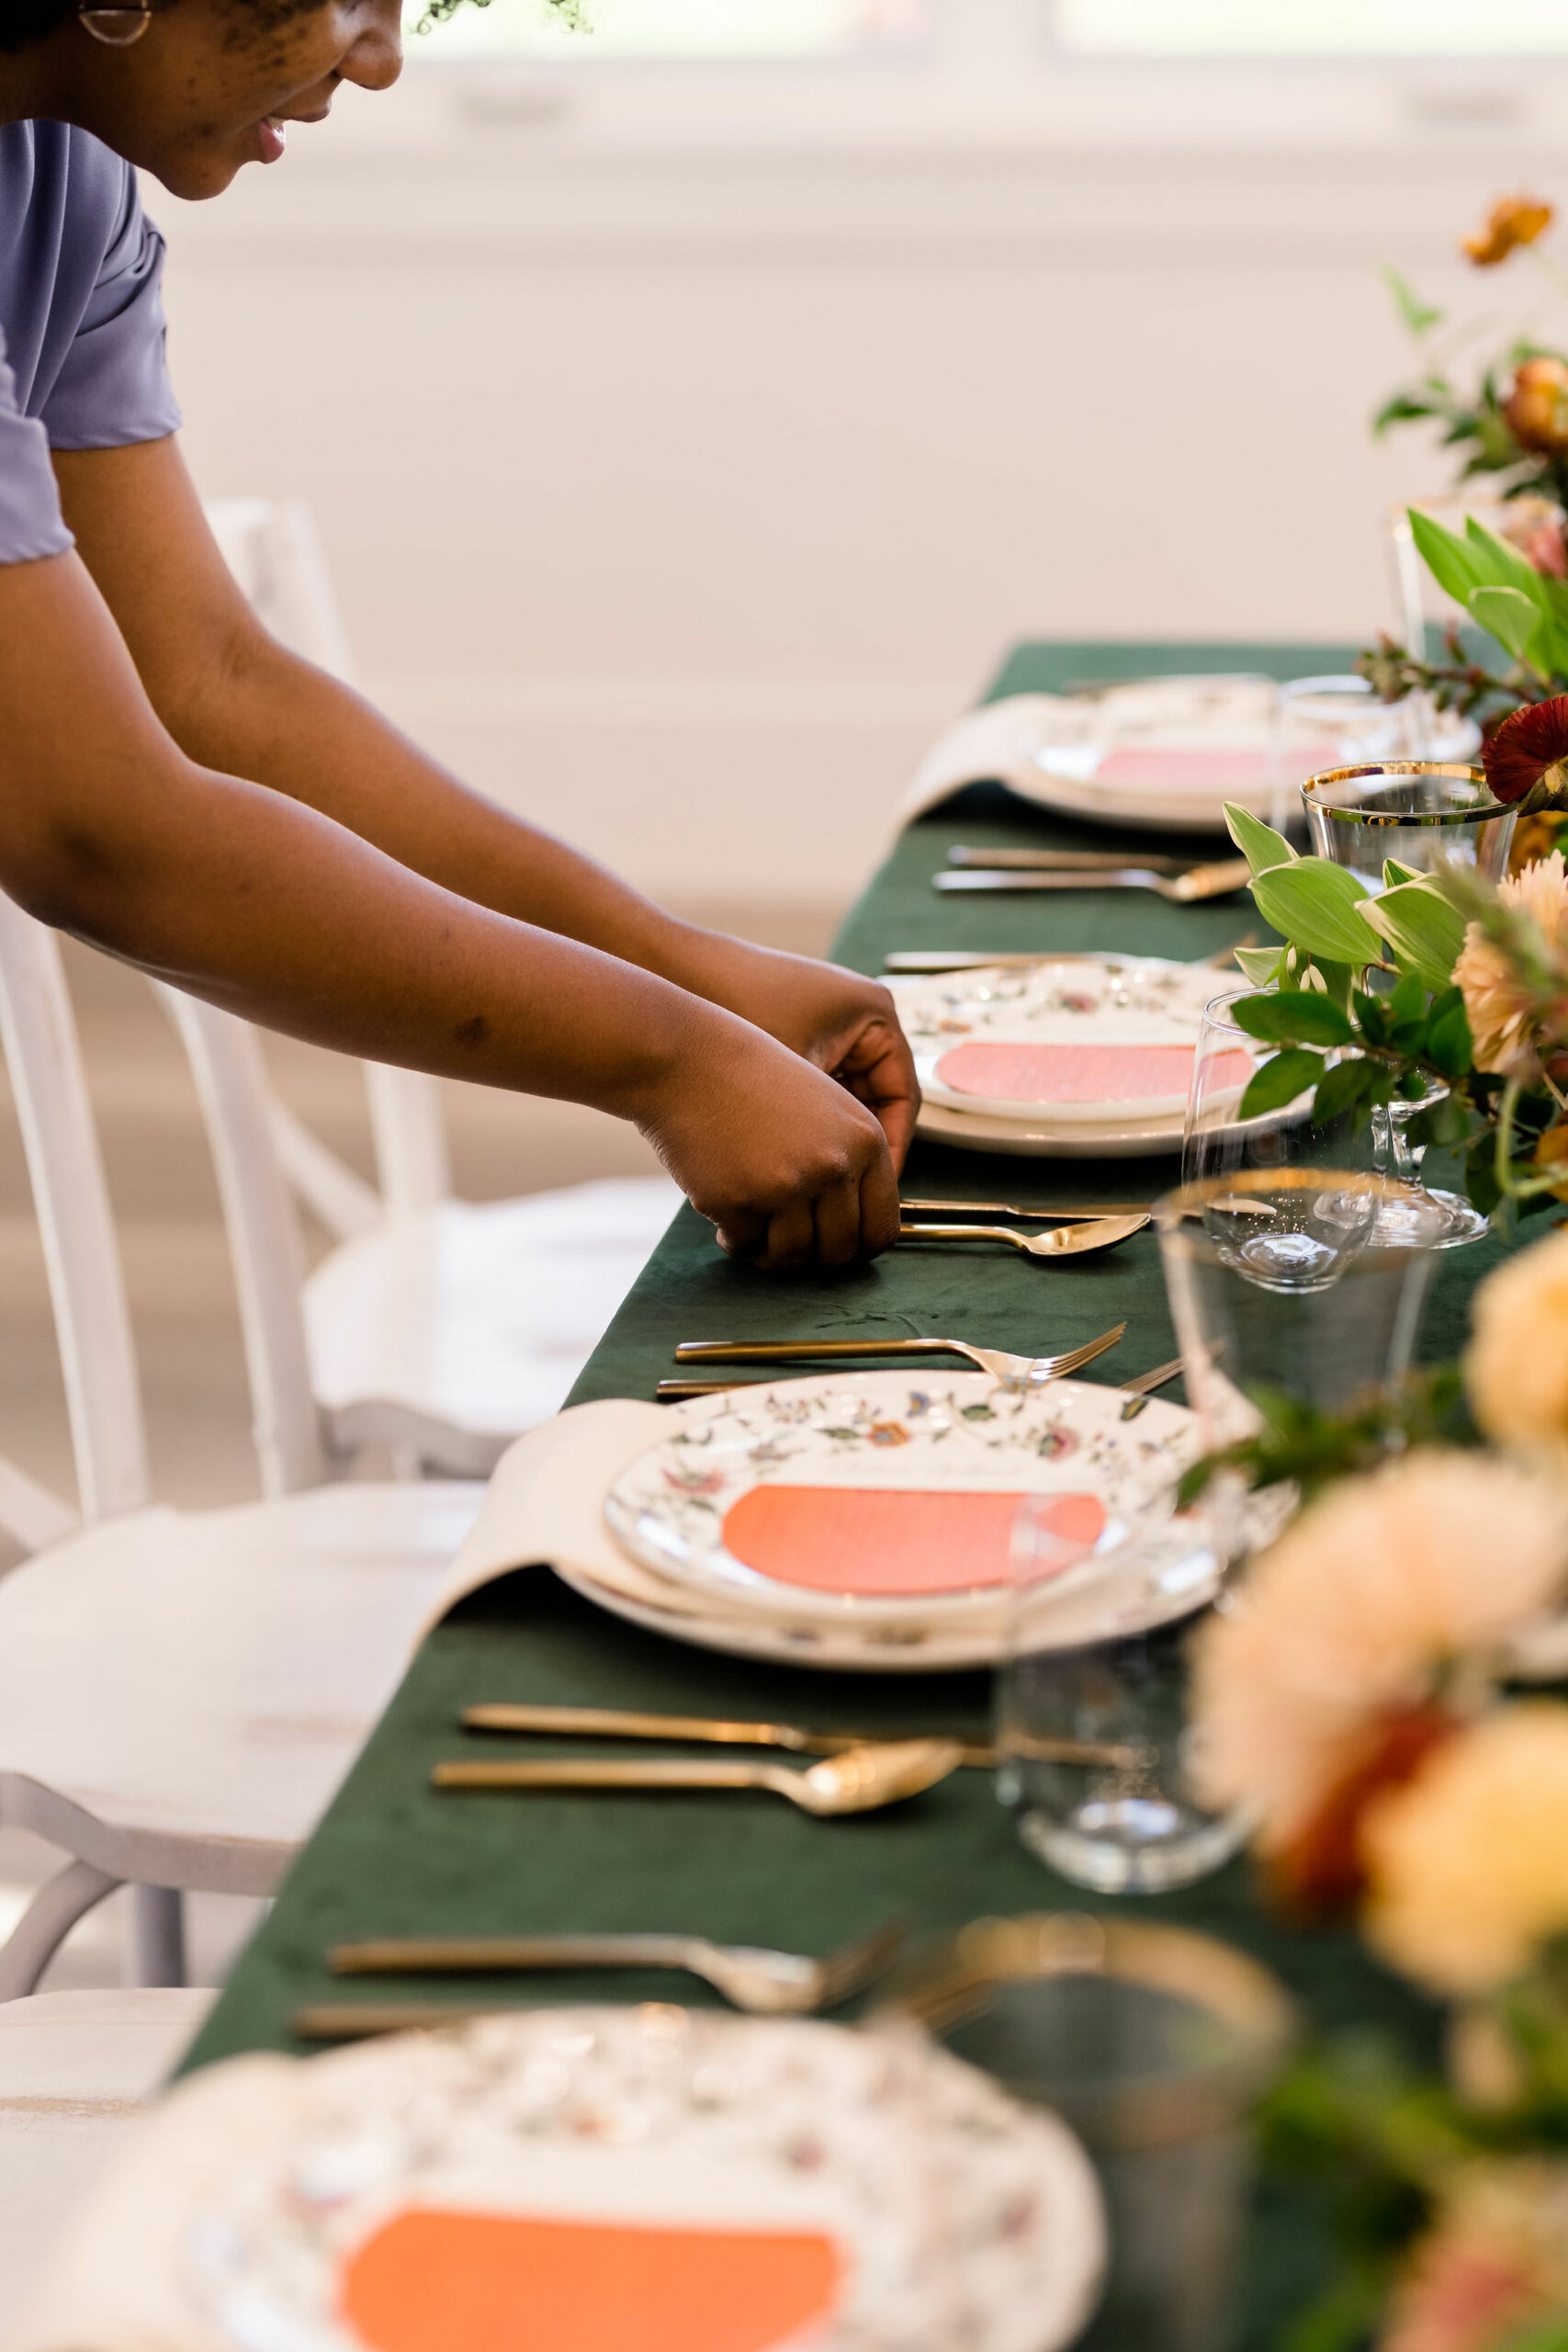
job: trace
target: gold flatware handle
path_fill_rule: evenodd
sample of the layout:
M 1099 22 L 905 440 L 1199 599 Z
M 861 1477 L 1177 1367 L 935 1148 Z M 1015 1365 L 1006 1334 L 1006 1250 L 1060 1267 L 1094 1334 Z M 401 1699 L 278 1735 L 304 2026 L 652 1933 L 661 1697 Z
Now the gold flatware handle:
M 439 1789 L 493 1790 L 767 1789 L 770 1768 L 744 1763 L 654 1759 L 637 1763 L 604 1759 L 531 1759 L 521 1761 L 483 1761 L 463 1759 L 437 1762 L 432 1772 L 432 1784 Z
M 464 1727 L 526 1736 L 547 1735 L 694 1740 L 710 1744 L 767 1747 L 798 1754 L 831 1756 L 897 1736 L 897 1739 L 939 1736 L 918 1733 L 813 1732 L 795 1725 L 646 1713 L 598 1708 L 489 1702 L 471 1705 L 461 1711 Z M 996 1749 L 987 1744 L 965 1744 L 962 1761 L 984 1769 L 995 1768 Z
M 1185 1369 L 1184 1359 L 1177 1358 L 1122 1385 L 1129 1399 L 1121 1410 L 1120 1419 L 1124 1424 L 1139 1417 L 1156 1392 L 1181 1374 Z
M 1093 872 L 986 867 L 940 870 L 933 877 L 932 888 L 939 893 L 1029 892 L 1134 888 L 1152 888 L 1176 878 L 1163 876 L 1130 858 Z
M 1000 848 L 956 844 L 948 850 L 947 864 L 952 868 L 1097 873 L 1125 870 L 1132 862 L 1124 853 L 1096 853 L 1019 847 Z M 1185 870 L 1183 862 L 1167 855 L 1141 854 L 1135 862 L 1142 868 L 1170 875 Z
M 658 1381 L 654 1400 L 660 1403 L 690 1401 L 715 1395 L 730 1394 L 750 1387 L 766 1389 L 773 1385 L 765 1379 L 737 1379 L 685 1380 L 667 1378 Z
M 1043 963 L 1103 962 L 1103 955 L 1094 951 L 1048 951 L 1041 950 L 997 952 L 933 949 L 890 951 L 884 956 L 884 970 L 894 975 L 937 975 L 946 972 L 981 969 L 988 967 L 1024 968 Z
M 1246 886 L 1250 878 L 1250 866 L 1245 857 L 1196 865 L 1171 876 L 1170 887 L 1173 893 L 1185 900 L 1195 901 L 1233 892 Z
M 1003 1242 L 1020 1250 L 1027 1250 L 1027 1238 L 1004 1227 L 979 1225 L 969 1226 L 912 1223 L 901 1226 L 899 1240 L 953 1240 L 962 1241 L 988 1240 Z
M 678 1363 L 772 1362 L 784 1363 L 854 1359 L 878 1355 L 951 1354 L 957 1352 L 944 1340 L 934 1338 L 871 1338 L 851 1340 L 705 1340 L 678 1342 L 673 1354 Z
M 331 1949 L 329 1965 L 337 1975 L 547 1971 L 574 1967 L 606 1968 L 643 1966 L 684 1967 L 694 1953 L 694 1940 L 685 1937 L 615 1933 L 529 1937 L 388 1938 L 341 1944 Z
M 298 2040 L 321 2042 L 342 2041 L 457 2026 L 499 2013 L 497 2003 L 482 2005 L 423 2003 L 353 2003 L 308 2005 L 295 2011 L 289 2018 L 289 2031 Z
M 1143 1202 L 1072 1205 L 1030 1206 L 1010 1203 L 904 1198 L 900 1210 L 910 1213 L 1004 1216 L 1037 1222 L 1077 1222 L 1152 1213 L 1153 1203 Z
M 786 1725 L 588 1707 L 496 1702 L 464 1707 L 460 1720 L 467 1728 L 520 1734 L 689 1740 L 725 1745 L 763 1746 L 794 1751 L 830 1754 L 863 1743 L 853 1738 L 821 1737 Z

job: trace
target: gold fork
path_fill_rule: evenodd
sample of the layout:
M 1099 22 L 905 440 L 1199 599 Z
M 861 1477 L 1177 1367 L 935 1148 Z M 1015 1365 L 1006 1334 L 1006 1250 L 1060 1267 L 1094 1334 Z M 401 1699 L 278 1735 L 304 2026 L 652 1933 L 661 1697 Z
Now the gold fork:
M 808 2015 L 837 2007 L 886 1972 L 908 1938 L 908 1924 L 899 1918 L 819 1958 L 716 1942 L 705 1938 L 666 1934 L 553 1935 L 524 1938 L 388 1939 L 335 1946 L 331 1954 L 331 1968 L 338 1975 L 493 1973 L 577 1968 L 648 1967 L 685 1971 L 711 1984 L 733 2007 L 754 2015 Z M 435 2005 L 325 2004 L 297 2012 L 292 2030 L 303 2039 L 341 2040 L 454 2021 L 483 2012 Z
M 673 1352 L 680 1363 L 789 1363 L 957 1354 L 1009 1389 L 1022 1390 L 1066 1376 L 1117 1345 L 1128 1327 L 1123 1321 L 1094 1340 L 1057 1354 L 1031 1358 L 941 1337 L 817 1340 L 706 1340 L 680 1342 Z

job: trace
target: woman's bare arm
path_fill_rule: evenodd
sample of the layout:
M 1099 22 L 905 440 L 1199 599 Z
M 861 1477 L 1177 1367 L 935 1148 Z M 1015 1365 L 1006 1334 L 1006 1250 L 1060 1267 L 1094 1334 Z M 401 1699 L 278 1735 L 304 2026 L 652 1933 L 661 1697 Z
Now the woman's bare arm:
M 349 689 L 278 646 L 259 625 L 216 548 L 175 439 L 118 449 L 56 456 L 65 513 L 164 726 L 194 761 L 268 786 L 331 817 L 416 872 L 479 904 L 601 948 L 740 1014 L 838 1077 L 879 1116 L 898 1165 L 909 1143 L 918 1098 L 911 1058 L 886 991 L 876 982 L 829 965 L 758 949 L 670 917 L 579 852 L 462 786 Z
M 637 966 L 452 893 L 311 807 L 192 759 L 160 723 L 115 623 L 78 555 L 0 567 L 0 885 L 34 913 L 131 962 L 269 1025 L 352 1052 L 481 1081 L 592 1102 L 637 1122 L 728 1247 L 769 1265 L 844 1262 L 897 1238 L 897 1191 L 886 1144 L 875 1119 L 840 1087 L 741 1018 Z

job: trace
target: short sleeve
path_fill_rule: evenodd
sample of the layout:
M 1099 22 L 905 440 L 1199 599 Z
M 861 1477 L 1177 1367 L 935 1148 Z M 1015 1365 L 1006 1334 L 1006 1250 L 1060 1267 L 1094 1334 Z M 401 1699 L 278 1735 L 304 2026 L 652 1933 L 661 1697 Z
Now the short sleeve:
M 167 371 L 161 284 L 164 250 L 162 235 L 141 212 L 133 173 L 125 165 L 123 202 L 96 282 L 73 340 L 40 412 L 51 446 L 66 450 L 97 449 L 161 438 L 177 430 L 181 421 Z
M 17 401 L 16 381 L 0 336 L 0 564 L 34 560 L 64 552 L 73 544 L 62 515 L 44 425 L 22 413 Z

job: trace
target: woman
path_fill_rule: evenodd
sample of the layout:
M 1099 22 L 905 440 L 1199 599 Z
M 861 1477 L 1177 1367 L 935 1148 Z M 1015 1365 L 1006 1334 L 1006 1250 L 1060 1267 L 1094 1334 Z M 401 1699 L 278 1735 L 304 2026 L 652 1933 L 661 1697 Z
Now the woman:
M 601 1106 L 638 1125 L 728 1250 L 769 1268 L 844 1264 L 897 1238 L 897 1179 L 918 1102 L 911 1061 L 885 989 L 852 973 L 757 949 L 671 920 L 567 847 L 466 790 L 344 687 L 279 648 L 259 628 L 215 548 L 180 455 L 163 348 L 160 239 L 139 211 L 132 164 L 186 199 L 219 195 L 246 162 L 277 163 L 291 123 L 321 121 L 340 81 L 383 90 L 400 71 L 400 0 L 168 0 L 97 7 L 73 0 L 0 0 L 0 887 L 41 918 L 250 1018 L 357 1055 Z

